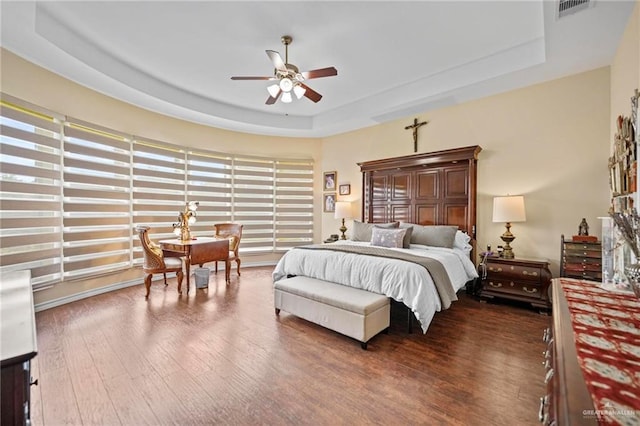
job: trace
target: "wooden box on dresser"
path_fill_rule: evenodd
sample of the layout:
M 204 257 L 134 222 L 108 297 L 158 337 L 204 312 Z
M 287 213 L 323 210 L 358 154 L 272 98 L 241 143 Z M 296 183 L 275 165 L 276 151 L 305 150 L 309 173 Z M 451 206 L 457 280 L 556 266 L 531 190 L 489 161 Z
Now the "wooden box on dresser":
M 593 400 L 587 388 L 581 368 L 578 362 L 575 342 L 568 304 L 558 280 L 554 278 L 552 288 L 553 305 L 552 314 L 552 327 L 545 330 L 543 338 L 547 346 L 544 352 L 545 381 L 547 388 L 547 393 L 540 401 L 539 419 L 543 425 L 583 425 L 598 424 L 596 417 L 584 415 L 594 410 Z
M 16 271 L 2 274 L 0 285 L 0 333 L 1 375 L 0 379 L 1 407 L 1 426 L 18 425 L 30 425 L 31 360 L 37 352 L 34 305 L 30 280 L 30 271 Z
M 548 261 L 539 259 L 508 259 L 497 257 L 488 257 L 485 262 L 486 271 L 483 276 L 480 294 L 481 298 L 492 298 L 496 297 L 527 302 L 536 308 L 551 309 L 548 292 L 551 281 L 551 274 Z
M 565 239 L 564 234 L 561 237 L 561 253 L 560 276 L 594 281 L 601 281 L 602 277 L 602 249 L 601 242 L 577 242 Z

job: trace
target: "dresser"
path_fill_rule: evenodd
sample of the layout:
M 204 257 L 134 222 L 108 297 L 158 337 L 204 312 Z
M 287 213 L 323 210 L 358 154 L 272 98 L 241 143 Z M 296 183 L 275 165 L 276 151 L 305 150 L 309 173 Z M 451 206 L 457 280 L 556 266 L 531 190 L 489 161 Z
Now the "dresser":
M 30 271 L 17 271 L 2 274 L 0 278 L 0 351 L 1 359 L 0 363 L 1 371 L 0 383 L 1 403 L 1 425 L 30 425 L 30 408 L 31 360 L 37 353 L 34 307 L 30 277 Z
M 576 242 L 569 240 L 565 240 L 564 235 L 561 235 L 561 253 L 560 276 L 595 281 L 601 281 L 602 277 L 602 249 L 601 242 Z
M 576 347 L 574 343 L 574 335 L 567 302 L 558 279 L 554 279 L 552 287 L 553 302 L 552 317 L 552 326 L 546 329 L 543 336 L 545 347 L 543 354 L 544 376 L 547 392 L 540 400 L 539 419 L 543 425 L 598 425 L 597 419 L 591 416 L 584 416 L 585 410 L 594 410 L 594 404 L 583 377 L 582 371 L 578 363 Z
M 540 259 L 508 259 L 497 257 L 488 257 L 481 268 L 482 286 L 479 297 L 490 299 L 495 297 L 526 302 L 537 308 L 549 309 L 551 305 L 548 293 L 551 280 L 551 274 L 548 261 Z
M 640 333 L 640 300 L 630 293 L 619 293 L 601 289 L 598 283 L 570 278 L 554 278 L 552 282 L 553 306 L 551 327 L 545 330 L 543 338 L 545 346 L 543 351 L 544 379 L 546 386 L 546 394 L 540 398 L 539 420 L 545 425 L 640 424 L 640 400 L 638 392 L 640 380 L 636 373 L 640 354 L 633 349 Z

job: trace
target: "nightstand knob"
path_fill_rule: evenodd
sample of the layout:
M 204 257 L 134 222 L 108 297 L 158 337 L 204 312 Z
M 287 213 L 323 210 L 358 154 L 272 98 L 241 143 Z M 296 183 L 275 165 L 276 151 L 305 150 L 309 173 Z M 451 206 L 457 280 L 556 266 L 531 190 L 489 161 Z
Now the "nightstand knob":
M 539 275 L 538 274 L 537 272 L 528 272 L 525 270 L 521 273 L 526 276 L 526 275 L 530 275 L 535 277 Z
M 523 287 L 523 291 L 527 292 L 528 293 L 532 294 L 537 292 L 537 288 L 529 289 L 527 287 Z
M 498 288 L 502 287 L 502 283 L 497 283 L 497 284 L 490 281 L 489 284 L 489 285 L 493 287 Z
M 491 271 L 497 272 L 501 272 L 504 270 L 500 267 L 494 269 L 494 267 L 489 267 L 490 272 Z

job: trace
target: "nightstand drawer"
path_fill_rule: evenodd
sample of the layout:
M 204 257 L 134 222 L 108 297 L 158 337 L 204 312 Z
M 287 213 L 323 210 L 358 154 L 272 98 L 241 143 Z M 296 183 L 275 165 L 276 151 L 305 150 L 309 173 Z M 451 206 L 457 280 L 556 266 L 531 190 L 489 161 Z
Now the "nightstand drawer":
M 532 267 L 520 265 L 496 264 L 489 263 L 487 268 L 492 278 L 503 280 L 523 280 L 539 282 L 541 278 L 541 269 L 536 267 Z
M 489 278 L 485 284 L 485 289 L 487 292 L 500 293 L 522 296 L 530 298 L 540 299 L 542 297 L 541 286 L 535 283 L 509 280 L 495 279 Z

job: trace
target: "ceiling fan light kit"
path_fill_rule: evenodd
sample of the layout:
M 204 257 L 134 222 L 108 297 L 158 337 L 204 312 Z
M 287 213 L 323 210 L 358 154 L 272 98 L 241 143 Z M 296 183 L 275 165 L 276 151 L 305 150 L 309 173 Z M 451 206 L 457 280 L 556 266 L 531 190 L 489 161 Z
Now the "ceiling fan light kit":
M 292 102 L 291 92 L 293 91 L 297 99 L 301 99 L 304 96 L 316 103 L 321 100 L 322 96 L 304 84 L 303 81 L 315 78 L 327 77 L 337 75 L 337 70 L 333 67 L 318 69 L 300 73 L 298 67 L 288 62 L 288 47 L 292 40 L 291 36 L 286 35 L 281 37 L 281 41 L 285 46 L 285 60 L 283 61 L 279 53 L 271 50 L 266 50 L 267 55 L 272 62 L 275 68 L 273 77 L 251 77 L 241 76 L 231 77 L 232 80 L 277 80 L 278 83 L 267 86 L 269 97 L 266 102 L 267 106 L 275 103 L 279 97 L 283 103 L 288 103 Z

